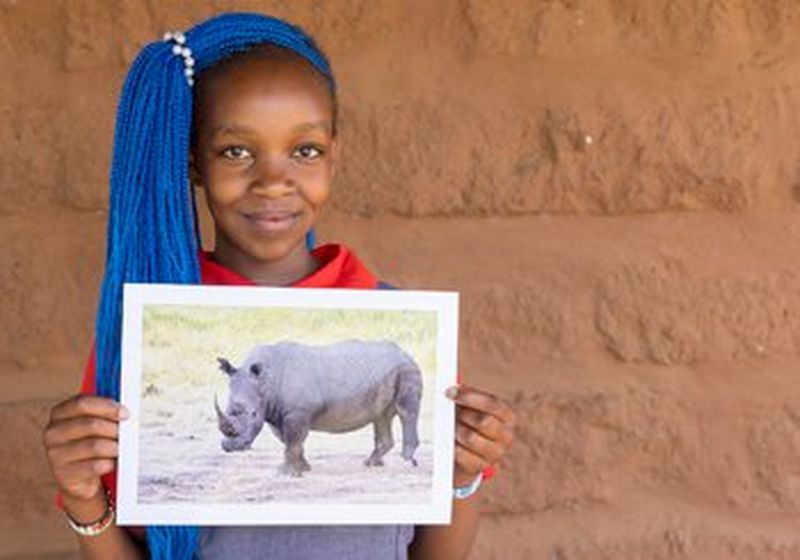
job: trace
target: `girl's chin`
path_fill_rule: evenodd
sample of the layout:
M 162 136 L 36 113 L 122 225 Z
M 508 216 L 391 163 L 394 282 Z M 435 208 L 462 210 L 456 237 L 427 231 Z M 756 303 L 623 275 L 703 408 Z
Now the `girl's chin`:
M 235 236 L 227 235 L 222 231 L 217 231 L 217 238 L 215 254 L 221 263 L 230 265 L 236 262 L 256 262 L 264 264 L 281 262 L 285 259 L 305 258 L 302 256 L 307 253 L 306 244 L 306 229 L 305 224 L 296 224 L 300 227 L 279 233 L 270 233 L 239 230 Z
M 246 251 L 250 259 L 264 263 L 277 263 L 286 260 L 292 260 L 305 257 L 304 255 L 307 251 L 305 240 L 305 233 L 296 235 L 276 237 L 256 239 L 246 247 Z

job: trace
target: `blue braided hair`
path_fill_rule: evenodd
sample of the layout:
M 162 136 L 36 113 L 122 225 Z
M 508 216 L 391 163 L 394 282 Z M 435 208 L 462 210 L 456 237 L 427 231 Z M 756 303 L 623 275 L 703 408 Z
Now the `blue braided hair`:
M 126 282 L 197 284 L 201 280 L 198 254 L 200 245 L 194 198 L 189 181 L 189 157 L 193 115 L 192 70 L 186 63 L 187 54 L 174 51 L 177 43 L 166 40 L 146 45 L 131 66 L 124 84 L 118 108 L 110 180 L 110 204 L 107 238 L 106 264 L 96 321 L 96 387 L 99 395 L 119 399 L 122 285 Z M 195 72 L 201 72 L 230 57 L 256 45 L 267 43 L 293 51 L 310 63 L 326 80 L 334 96 L 336 87 L 327 59 L 312 39 L 299 28 L 281 20 L 256 14 L 230 13 L 217 16 L 190 29 L 180 38 L 190 50 Z M 154 559 L 189 560 L 195 553 L 199 532 L 197 527 L 154 526 L 147 529 L 150 556 Z M 306 242 L 313 247 L 313 232 L 309 232 Z

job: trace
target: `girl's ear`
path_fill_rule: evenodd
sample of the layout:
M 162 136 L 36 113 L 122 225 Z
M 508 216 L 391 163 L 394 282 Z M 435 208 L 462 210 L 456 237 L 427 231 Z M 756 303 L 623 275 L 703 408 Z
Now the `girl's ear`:
M 200 176 L 194 151 L 190 151 L 189 158 L 189 174 L 190 184 L 197 188 L 203 188 Z

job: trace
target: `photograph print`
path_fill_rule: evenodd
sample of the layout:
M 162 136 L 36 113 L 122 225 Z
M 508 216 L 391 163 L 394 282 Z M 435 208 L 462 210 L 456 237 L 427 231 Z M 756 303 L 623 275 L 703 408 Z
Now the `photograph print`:
M 449 523 L 452 490 L 454 407 L 444 391 L 456 383 L 457 293 L 432 292 L 144 285 L 125 286 L 121 401 L 132 413 L 120 428 L 119 491 L 118 516 L 121 524 L 175 524 L 236 525 Z

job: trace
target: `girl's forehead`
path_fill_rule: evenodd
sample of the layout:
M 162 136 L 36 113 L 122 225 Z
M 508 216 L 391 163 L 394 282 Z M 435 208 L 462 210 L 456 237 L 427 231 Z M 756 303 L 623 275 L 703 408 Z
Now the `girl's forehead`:
M 198 80 L 198 94 L 201 99 L 210 93 L 217 97 L 222 93 L 234 93 L 249 92 L 256 88 L 262 91 L 294 89 L 295 90 L 309 90 L 327 97 L 331 96 L 326 80 L 310 63 L 298 55 L 290 57 L 283 55 L 277 57 L 269 56 L 248 55 L 228 61 L 201 74 Z
M 199 121 L 214 121 L 238 113 L 260 109 L 280 109 L 290 106 L 296 109 L 326 114 L 332 111 L 331 95 L 324 78 L 307 62 L 301 58 L 277 58 L 248 57 L 226 65 L 218 71 L 201 76 L 198 81 L 198 101 L 196 109 Z

